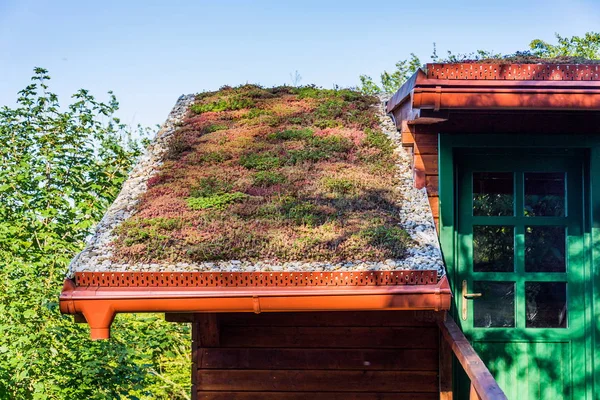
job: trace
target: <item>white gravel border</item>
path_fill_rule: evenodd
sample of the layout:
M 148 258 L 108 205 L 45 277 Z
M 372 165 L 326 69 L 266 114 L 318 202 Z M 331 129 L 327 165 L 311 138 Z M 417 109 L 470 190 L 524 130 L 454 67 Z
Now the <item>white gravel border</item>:
M 188 95 L 180 97 L 165 122 L 144 154 L 135 166 L 114 203 L 110 207 L 96 228 L 95 232 L 88 242 L 86 248 L 73 259 L 69 267 L 69 278 L 76 272 L 131 272 L 135 271 L 158 272 L 180 272 L 184 271 L 229 272 L 292 271 L 308 272 L 315 271 L 415 270 L 437 270 L 439 278 L 445 274 L 437 233 L 425 189 L 414 189 L 411 157 L 402 146 L 401 137 L 390 117 L 385 114 L 384 98 L 377 108 L 382 130 L 394 141 L 396 148 L 399 185 L 398 189 L 403 195 L 400 215 L 402 228 L 406 230 L 414 241 L 413 245 L 407 249 L 407 256 L 402 259 L 392 259 L 381 262 L 354 260 L 338 263 L 293 261 L 289 262 L 251 262 L 236 260 L 216 262 L 188 263 L 144 263 L 132 264 L 111 262 L 112 248 L 110 244 L 115 238 L 112 233 L 116 227 L 134 214 L 139 197 L 146 191 L 148 179 L 156 173 L 161 164 L 167 141 L 182 121 L 196 95 Z

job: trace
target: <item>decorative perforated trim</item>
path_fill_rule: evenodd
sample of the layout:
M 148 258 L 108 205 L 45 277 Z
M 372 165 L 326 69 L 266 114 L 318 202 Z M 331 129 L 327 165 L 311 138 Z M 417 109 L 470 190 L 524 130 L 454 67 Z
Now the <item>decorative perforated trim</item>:
M 148 272 L 126 272 L 118 273 L 96 272 L 81 272 L 75 274 L 76 285 L 82 287 L 272 287 L 335 286 L 382 286 L 405 285 L 424 285 L 437 284 L 437 271 L 373 271 L 351 272 L 235 272 L 231 273 L 193 272 L 170 273 Z
M 464 63 L 460 64 L 427 64 L 427 78 L 432 79 L 457 80 L 549 80 L 572 81 L 595 81 L 600 80 L 600 65 L 556 64 L 507 64 L 503 65 L 497 64 Z

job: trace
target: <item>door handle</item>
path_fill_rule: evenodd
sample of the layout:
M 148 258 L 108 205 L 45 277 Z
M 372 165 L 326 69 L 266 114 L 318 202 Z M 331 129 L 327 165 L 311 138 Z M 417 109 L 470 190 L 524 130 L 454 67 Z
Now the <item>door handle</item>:
M 465 300 L 470 300 L 481 297 L 483 293 L 468 293 L 467 282 L 467 280 L 463 280 L 462 283 L 462 296 L 463 298 L 461 308 L 462 306 L 461 314 L 462 320 L 466 321 L 468 316 L 468 308 L 467 301 Z

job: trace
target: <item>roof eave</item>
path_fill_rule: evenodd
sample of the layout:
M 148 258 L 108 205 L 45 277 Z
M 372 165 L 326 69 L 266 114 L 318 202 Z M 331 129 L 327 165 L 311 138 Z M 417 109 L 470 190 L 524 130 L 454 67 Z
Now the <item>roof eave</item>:
M 449 309 L 452 295 L 447 279 L 445 275 L 437 284 L 419 285 L 340 287 L 331 288 L 319 287 L 272 287 L 250 288 L 239 287 L 219 288 L 191 288 L 163 287 L 151 288 L 79 287 L 70 279 L 66 279 L 60 298 L 60 309 L 63 314 L 83 315 L 91 330 L 91 336 L 93 340 L 110 338 L 110 326 L 117 313 L 156 312 L 255 312 L 351 311 L 372 310 L 427 310 L 440 311 Z
M 546 82 L 528 81 L 521 82 L 509 81 L 494 82 L 478 81 L 465 82 L 459 81 L 447 81 L 449 84 L 429 85 L 422 85 L 413 89 L 411 109 L 432 109 L 436 111 L 443 109 L 458 109 L 489 110 L 493 109 L 514 110 L 553 110 L 600 111 L 600 82 L 554 82 L 558 84 L 550 86 Z
M 400 88 L 389 100 L 386 105 L 386 111 L 388 114 L 392 112 L 410 99 L 413 89 L 422 81 L 427 79 L 426 73 L 422 69 L 418 69 Z
M 436 111 L 444 109 L 483 110 L 550 110 L 573 111 L 600 111 L 600 81 L 594 80 L 503 80 L 481 79 L 438 79 L 428 78 L 424 71 L 418 70 L 393 96 L 387 103 L 387 112 L 395 115 L 397 120 L 405 120 L 411 123 L 418 123 L 421 109 L 430 109 Z

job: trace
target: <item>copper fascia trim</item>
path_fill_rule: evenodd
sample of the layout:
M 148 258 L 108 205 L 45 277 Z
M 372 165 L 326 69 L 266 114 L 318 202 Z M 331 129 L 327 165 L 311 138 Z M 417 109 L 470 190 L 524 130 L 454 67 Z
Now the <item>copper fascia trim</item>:
M 493 80 L 479 79 L 475 80 L 459 79 L 429 79 L 423 71 L 419 70 L 411 79 L 404 84 L 388 102 L 386 111 L 389 113 L 402 106 L 410 100 L 412 109 L 450 109 L 454 108 L 471 109 L 504 109 L 567 110 L 600 110 L 600 81 L 570 80 Z
M 212 288 L 194 288 L 158 287 L 154 288 L 94 287 L 79 287 L 70 279 L 66 279 L 59 301 L 62 314 L 83 315 L 90 326 L 92 340 L 108 339 L 110 335 L 110 326 L 116 313 L 157 312 L 255 312 L 348 311 L 371 310 L 449 310 L 452 294 L 445 275 L 437 284 L 425 285 L 371 286 L 347 287 L 264 287 L 244 288 L 240 287 Z
M 494 86 L 486 85 L 473 85 L 469 87 L 439 86 L 435 88 L 425 87 L 416 87 L 413 92 L 413 98 L 412 107 L 416 109 L 509 109 L 550 110 L 600 110 L 600 82 L 595 82 L 595 87 L 586 86 L 581 88 L 565 87 L 550 87 L 539 85 L 521 85 L 517 86 L 501 85 Z

